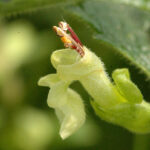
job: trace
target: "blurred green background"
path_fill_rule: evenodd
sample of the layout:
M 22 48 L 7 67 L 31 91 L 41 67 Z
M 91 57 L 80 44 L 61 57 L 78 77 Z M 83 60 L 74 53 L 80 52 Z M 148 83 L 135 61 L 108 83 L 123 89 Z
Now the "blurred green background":
M 80 93 L 83 97 L 86 109 L 86 122 L 77 132 L 67 139 L 63 141 L 59 136 L 59 123 L 52 109 L 47 106 L 46 100 L 49 88 L 39 87 L 37 83 L 40 77 L 55 71 L 50 62 L 50 56 L 53 51 L 64 47 L 60 40 L 52 30 L 52 25 L 57 25 L 59 21 L 66 20 L 71 25 L 78 35 L 83 43 L 98 55 L 104 62 L 109 76 L 115 68 L 124 67 L 129 68 L 134 81 L 142 91 L 146 99 L 150 99 L 150 95 L 148 91 L 150 90 L 150 84 L 145 81 L 145 76 L 141 74 L 137 74 L 137 69 L 112 51 L 109 46 L 105 47 L 101 44 L 91 38 L 92 29 L 78 18 L 74 17 L 67 13 L 60 7 L 64 6 L 48 7 L 34 11 L 28 11 L 23 13 L 7 14 L 7 4 L 10 1 L 2 0 L 0 3 L 5 3 L 5 9 L 6 15 L 0 17 L 0 150 L 150 150 L 150 135 L 135 135 L 123 128 L 108 123 L 103 121 L 94 114 L 94 112 L 89 103 L 90 97 L 78 82 L 75 82 L 71 87 Z M 8 12 L 11 10 L 8 6 Z

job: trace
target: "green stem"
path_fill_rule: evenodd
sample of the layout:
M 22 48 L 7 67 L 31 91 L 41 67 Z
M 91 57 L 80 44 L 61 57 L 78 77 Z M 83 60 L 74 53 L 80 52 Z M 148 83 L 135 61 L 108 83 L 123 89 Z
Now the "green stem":
M 150 134 L 144 135 L 140 135 L 136 134 L 134 138 L 133 145 L 133 150 L 149 150 L 150 135 Z

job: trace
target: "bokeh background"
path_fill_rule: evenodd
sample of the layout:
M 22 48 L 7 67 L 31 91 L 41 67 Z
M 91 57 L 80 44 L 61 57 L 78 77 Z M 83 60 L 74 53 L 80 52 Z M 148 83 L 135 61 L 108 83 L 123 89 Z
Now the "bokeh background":
M 50 56 L 53 51 L 64 47 L 60 40 L 52 30 L 52 25 L 57 25 L 59 21 L 66 20 L 71 25 L 78 35 L 83 43 L 98 55 L 104 62 L 109 76 L 115 68 L 124 67 L 129 68 L 134 81 L 142 91 L 146 99 L 150 99 L 150 93 L 149 95 L 150 85 L 145 80 L 145 76 L 141 74 L 137 74 L 137 69 L 122 58 L 120 58 L 117 54 L 113 53 L 109 47 L 105 47 L 91 38 L 92 30 L 89 26 L 82 22 L 81 20 L 71 16 L 63 11 L 60 7 L 48 7 L 40 10 L 8 15 L 0 18 L 0 150 L 150 150 L 150 135 L 135 135 L 123 128 L 107 123 L 96 116 L 89 102 L 90 98 L 88 94 L 78 82 L 73 83 L 71 87 L 77 91 L 82 95 L 86 109 L 86 123 L 74 134 L 66 140 L 62 140 L 59 136 L 59 123 L 54 113 L 53 109 L 49 108 L 46 101 L 49 89 L 44 87 L 39 87 L 37 83 L 40 77 L 50 73 L 54 73 L 55 71 L 50 62 Z M 0 3 L 6 3 L 10 1 L 0 1 Z

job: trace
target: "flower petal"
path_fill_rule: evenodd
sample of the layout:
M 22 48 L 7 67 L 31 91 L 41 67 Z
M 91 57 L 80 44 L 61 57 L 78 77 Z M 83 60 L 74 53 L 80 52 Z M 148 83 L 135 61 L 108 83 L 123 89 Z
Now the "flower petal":
M 40 78 L 39 82 L 38 80 L 38 85 L 43 86 L 51 87 L 53 85 L 60 81 L 60 80 L 57 74 L 49 74 L 45 76 Z

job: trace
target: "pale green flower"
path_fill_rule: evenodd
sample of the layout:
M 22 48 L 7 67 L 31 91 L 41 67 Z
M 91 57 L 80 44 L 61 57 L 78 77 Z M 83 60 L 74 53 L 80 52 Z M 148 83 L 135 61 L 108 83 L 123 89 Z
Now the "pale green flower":
M 81 99 L 79 95 L 68 87 L 73 81 L 78 80 L 83 86 L 93 99 L 91 103 L 97 115 L 103 119 L 107 121 L 124 127 L 133 132 L 140 133 L 150 133 L 150 104 L 144 101 L 143 97 L 140 91 L 136 85 L 131 81 L 128 69 L 117 69 L 113 72 L 112 77 L 115 83 L 112 83 L 108 76 L 106 72 L 102 61 L 96 55 L 83 45 L 79 40 L 76 35 L 73 34 L 71 38 L 66 32 L 62 26 L 63 24 L 61 21 L 61 28 L 55 27 L 54 28 L 59 36 L 60 35 L 63 39 L 62 40 L 69 49 L 64 49 L 53 52 L 51 59 L 52 64 L 56 70 L 56 74 L 49 75 L 45 77 L 40 79 L 39 84 L 45 86 L 49 86 L 51 89 L 48 96 L 48 105 L 56 110 L 56 113 L 61 123 L 60 135 L 64 138 L 68 137 L 70 135 L 84 123 L 85 117 L 84 107 Z M 72 34 L 73 30 L 68 27 L 68 29 Z

